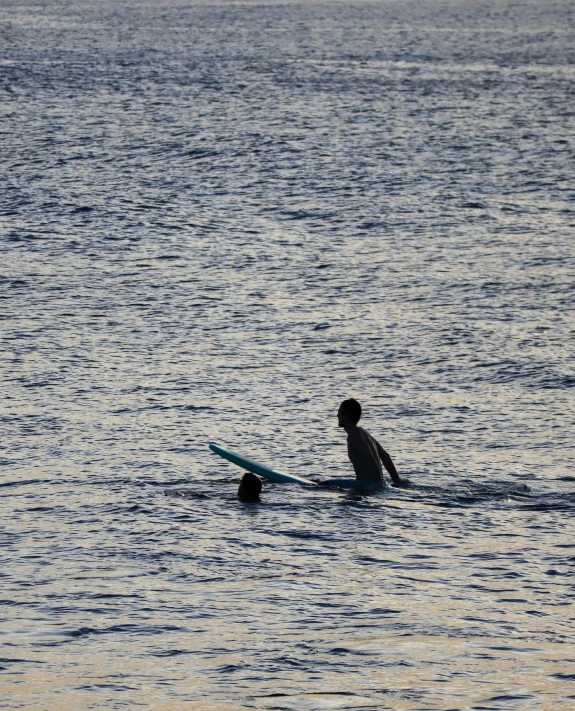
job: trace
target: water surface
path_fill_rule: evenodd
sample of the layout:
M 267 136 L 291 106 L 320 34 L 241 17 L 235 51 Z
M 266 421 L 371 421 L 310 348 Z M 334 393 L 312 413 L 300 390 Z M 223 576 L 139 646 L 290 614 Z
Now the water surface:
M 575 481 L 574 328 L 574 9 L 569 0 L 502 2 L 254 3 L 18 2 L 0 8 L 0 70 L 2 387 L 0 485 L 2 708 L 56 710 L 146 708 L 156 711 L 262 709 L 566 709 L 575 704 L 575 657 L 572 644 Z M 413 488 L 374 496 L 265 484 L 262 505 L 242 505 L 235 497 L 240 472 L 207 450 L 212 440 L 279 469 L 309 477 L 351 474 L 336 414 L 340 400 L 351 395 L 364 404 L 364 424 L 386 447 Z M 189 497 L 165 497 L 165 488 L 191 492 Z

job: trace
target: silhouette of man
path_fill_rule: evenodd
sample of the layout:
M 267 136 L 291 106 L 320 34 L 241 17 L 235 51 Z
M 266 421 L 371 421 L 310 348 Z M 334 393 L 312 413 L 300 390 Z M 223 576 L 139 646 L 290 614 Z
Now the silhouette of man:
M 260 478 L 252 473 L 249 472 L 243 475 L 238 491 L 238 497 L 240 501 L 248 503 L 259 502 L 260 500 L 259 496 L 262 489 L 262 484 Z
M 360 403 L 356 399 L 350 398 L 342 402 L 337 413 L 339 427 L 344 428 L 347 434 L 348 455 L 354 469 L 358 481 L 375 482 L 383 482 L 383 476 L 382 462 L 389 475 L 395 487 L 406 486 L 399 476 L 391 457 L 369 433 L 357 424 L 361 418 L 362 410 Z

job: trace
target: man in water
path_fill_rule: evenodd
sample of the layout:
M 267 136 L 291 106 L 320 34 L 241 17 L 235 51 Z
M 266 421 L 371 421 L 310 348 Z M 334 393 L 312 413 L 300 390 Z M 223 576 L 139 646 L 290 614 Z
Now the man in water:
M 240 501 L 244 503 L 260 503 L 260 494 L 262 490 L 262 483 L 260 478 L 252 473 L 248 472 L 243 476 L 239 486 L 237 494 Z M 172 490 L 168 489 L 164 491 L 165 495 L 171 497 L 198 498 L 210 498 L 205 494 L 188 490 Z
M 400 478 L 391 457 L 371 435 L 357 424 L 361 418 L 362 410 L 360 403 L 352 398 L 342 402 L 338 411 L 338 425 L 346 430 L 347 435 L 348 455 L 354 468 L 357 481 L 383 482 L 383 475 L 382 462 L 389 475 L 395 487 L 401 487 L 406 485 Z
M 248 472 L 242 478 L 238 491 L 238 497 L 240 501 L 247 503 L 255 503 L 260 501 L 259 497 L 262 489 L 262 484 L 260 478 L 252 473 Z

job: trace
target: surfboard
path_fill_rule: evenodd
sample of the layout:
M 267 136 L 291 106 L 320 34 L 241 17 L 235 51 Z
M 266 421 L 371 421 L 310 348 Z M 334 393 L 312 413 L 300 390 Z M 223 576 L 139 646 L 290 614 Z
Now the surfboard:
M 316 482 L 302 477 L 281 473 L 238 454 L 232 452 L 211 442 L 209 445 L 211 451 L 230 462 L 246 470 L 273 482 L 284 483 L 296 483 L 317 486 Z

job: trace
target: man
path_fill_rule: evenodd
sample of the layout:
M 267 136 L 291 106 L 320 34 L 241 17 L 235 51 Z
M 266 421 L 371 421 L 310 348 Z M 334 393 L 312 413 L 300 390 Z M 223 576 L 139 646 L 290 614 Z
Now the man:
M 383 476 L 382 463 L 389 474 L 395 487 L 405 486 L 405 482 L 401 480 L 390 456 L 372 436 L 364 429 L 358 426 L 362 411 L 360 403 L 352 398 L 342 402 L 338 411 L 338 425 L 346 430 L 347 435 L 348 455 L 354 469 L 358 481 L 375 482 L 383 482 Z
M 239 500 L 243 503 L 260 503 L 260 494 L 262 490 L 262 483 L 260 478 L 252 473 L 248 472 L 244 474 L 240 483 L 237 494 Z M 205 494 L 188 490 L 176 490 L 166 489 L 164 492 L 165 495 L 170 497 L 195 498 L 210 498 Z
M 244 474 L 238 490 L 238 497 L 241 502 L 248 503 L 255 503 L 260 502 L 260 495 L 262 488 L 261 478 L 249 472 Z

